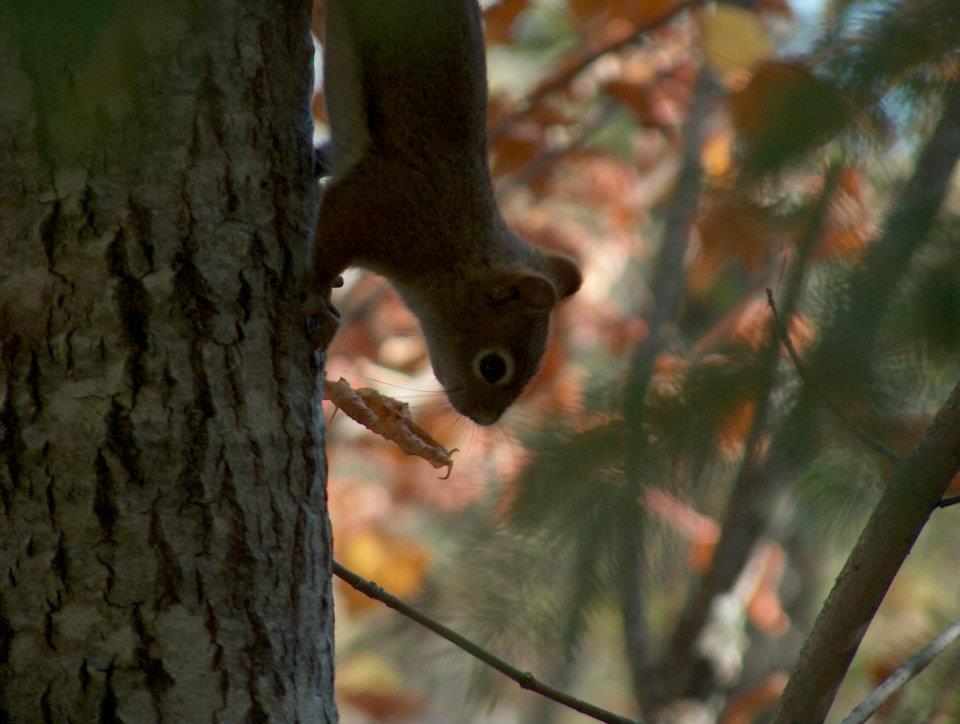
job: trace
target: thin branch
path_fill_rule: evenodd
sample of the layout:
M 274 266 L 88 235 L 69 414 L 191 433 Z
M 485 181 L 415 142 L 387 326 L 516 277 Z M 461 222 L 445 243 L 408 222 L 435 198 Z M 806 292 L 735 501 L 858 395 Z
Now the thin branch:
M 686 126 L 683 154 L 673 199 L 664 215 L 664 233 L 651 290 L 653 305 L 644 316 L 649 330 L 648 336 L 634 351 L 623 405 L 625 421 L 631 443 L 627 448 L 625 466 L 627 491 L 631 500 L 640 500 L 648 452 L 643 427 L 647 393 L 657 357 L 664 348 L 680 308 L 683 286 L 683 265 L 700 194 L 702 179 L 701 155 L 706 136 L 710 108 L 720 91 L 720 85 L 705 64 L 694 85 L 693 98 Z M 622 574 L 624 635 L 633 688 L 643 711 L 647 710 L 656 692 L 647 678 L 648 635 L 646 629 L 642 574 L 643 548 L 643 512 L 638 510 L 637 523 L 626 531 Z
M 960 387 L 958 383 L 918 446 L 895 466 L 892 478 L 850 554 L 799 655 L 797 666 L 784 693 L 774 720 L 774 724 L 810 724 L 824 720 L 853 658 L 890 585 L 937 504 L 960 467 Z
M 892 674 L 842 721 L 841 724 L 863 724 L 875 713 L 890 696 L 921 672 L 938 656 L 945 651 L 960 638 L 960 619 L 951 625 L 916 653 Z
M 889 461 L 895 463 L 899 460 L 900 456 L 885 444 L 865 431 L 823 392 L 817 386 L 809 375 L 792 342 L 784 321 L 779 314 L 773 294 L 771 289 L 767 288 L 766 292 L 768 304 L 772 312 L 776 330 L 799 376 L 807 386 L 820 401 L 836 417 L 862 442 L 868 447 Z
M 626 37 L 611 41 L 590 50 L 577 60 L 543 81 L 531 91 L 520 106 L 501 117 L 491 130 L 490 137 L 495 140 L 501 137 L 512 124 L 529 113 L 541 103 L 544 98 L 564 88 L 581 72 L 605 55 L 618 51 L 636 42 L 641 38 L 667 24 L 684 11 L 702 5 L 706 0 L 684 0 L 648 22 L 638 27 Z
M 532 691 L 596 720 L 610 724 L 642 724 L 641 722 L 618 715 L 565 693 L 538 680 L 531 673 L 521 671 L 455 631 L 440 623 L 386 591 L 377 584 L 358 575 L 338 562 L 333 561 L 333 573 L 364 595 L 381 602 L 411 620 L 430 630 L 515 681 L 521 688 Z
M 777 332 L 771 329 L 760 357 L 755 412 L 744 448 L 744 455 L 727 503 L 720 534 L 709 568 L 686 604 L 665 650 L 669 652 L 659 670 L 658 695 L 663 702 L 678 698 L 697 697 L 714 690 L 715 674 L 697 651 L 696 643 L 711 613 L 714 599 L 734 586 L 757 543 L 769 528 L 770 511 L 777 509 L 769 502 L 774 492 L 773 477 L 763 472 L 765 446 L 760 441 L 768 433 L 775 384 L 779 345 Z M 827 171 L 822 188 L 803 224 L 794 259 L 790 265 L 783 288 L 783 304 L 786 314 L 792 314 L 802 290 L 812 252 L 822 238 L 825 221 L 840 181 L 843 163 L 837 160 Z

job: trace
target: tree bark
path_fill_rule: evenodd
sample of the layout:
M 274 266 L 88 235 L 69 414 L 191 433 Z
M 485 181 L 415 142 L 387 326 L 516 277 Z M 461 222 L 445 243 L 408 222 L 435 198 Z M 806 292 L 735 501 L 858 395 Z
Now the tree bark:
M 311 363 L 299 309 L 298 280 L 303 270 L 316 211 L 309 101 L 312 84 L 310 3 L 239 0 L 151 3 L 111 0 L 59 4 L 34 0 L 0 0 L 0 722 L 258 722 L 273 721 L 334 722 L 331 563 L 316 367 Z

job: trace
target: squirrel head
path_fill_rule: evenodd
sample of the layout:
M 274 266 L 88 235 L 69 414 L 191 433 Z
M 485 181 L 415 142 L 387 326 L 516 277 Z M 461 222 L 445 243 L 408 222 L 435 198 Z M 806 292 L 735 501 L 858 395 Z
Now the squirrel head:
M 431 295 L 430 308 L 419 311 L 434 373 L 443 386 L 450 402 L 456 410 L 480 425 L 490 425 L 496 422 L 538 370 L 546 347 L 552 313 L 559 302 L 577 291 L 581 283 L 581 274 L 576 264 L 565 256 L 536 250 L 527 261 L 492 267 L 472 275 L 471 284 L 455 284 L 447 287 L 447 293 Z

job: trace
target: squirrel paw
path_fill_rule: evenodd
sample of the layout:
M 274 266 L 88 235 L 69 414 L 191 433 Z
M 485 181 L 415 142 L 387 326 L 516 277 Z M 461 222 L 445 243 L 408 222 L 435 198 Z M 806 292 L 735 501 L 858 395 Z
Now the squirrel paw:
M 332 303 L 330 298 L 332 289 L 343 286 L 343 280 L 341 276 L 337 276 L 329 284 L 321 285 L 313 283 L 309 285 L 310 290 L 303 303 L 302 310 L 306 317 L 306 323 L 311 345 L 311 352 L 327 348 L 335 335 L 340 323 L 340 313 Z

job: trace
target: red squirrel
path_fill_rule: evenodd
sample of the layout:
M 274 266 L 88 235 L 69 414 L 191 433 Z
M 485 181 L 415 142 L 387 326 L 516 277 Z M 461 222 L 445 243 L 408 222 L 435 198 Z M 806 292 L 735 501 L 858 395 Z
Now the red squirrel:
M 416 316 L 425 335 L 432 367 L 454 409 L 481 425 L 494 424 L 538 370 L 546 346 L 552 310 L 582 284 L 578 266 L 567 257 L 535 248 L 510 230 L 496 206 L 488 165 L 486 118 L 487 84 L 481 13 L 476 0 L 327 0 L 324 51 L 324 87 L 331 129 L 330 174 L 320 206 L 305 312 L 320 323 L 315 343 L 326 346 L 337 329 L 339 316 L 330 303 L 330 292 L 347 266 L 361 266 L 387 277 Z

